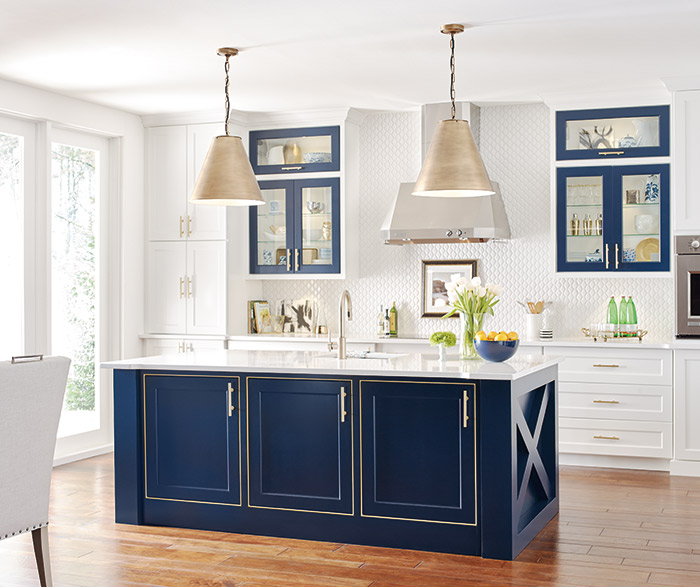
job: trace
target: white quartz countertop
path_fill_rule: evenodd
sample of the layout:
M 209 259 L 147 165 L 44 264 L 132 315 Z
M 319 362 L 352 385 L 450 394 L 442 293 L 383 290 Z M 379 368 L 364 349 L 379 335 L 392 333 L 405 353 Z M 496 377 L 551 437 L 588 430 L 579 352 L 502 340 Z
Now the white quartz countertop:
M 494 363 L 481 360 L 461 361 L 455 358 L 440 362 L 435 354 L 409 353 L 386 359 L 364 358 L 350 358 L 342 360 L 325 356 L 321 353 L 302 351 L 297 352 L 281 351 L 228 351 L 222 350 L 184 353 L 137 358 L 102 363 L 101 368 L 133 370 L 161 370 L 266 373 L 301 373 L 309 375 L 332 374 L 336 375 L 389 376 L 499 380 L 514 380 L 558 364 L 563 359 L 555 356 L 529 355 L 525 349 L 520 349 L 509 361 Z

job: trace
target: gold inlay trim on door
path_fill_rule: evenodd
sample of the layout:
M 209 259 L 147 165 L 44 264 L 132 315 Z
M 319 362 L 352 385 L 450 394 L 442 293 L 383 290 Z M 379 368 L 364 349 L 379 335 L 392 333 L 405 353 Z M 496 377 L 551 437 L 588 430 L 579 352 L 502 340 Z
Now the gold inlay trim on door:
M 239 409 L 241 402 L 241 385 L 239 376 L 211 375 L 184 375 L 156 373 L 144 373 L 142 384 L 143 420 L 143 440 L 144 462 L 144 493 L 145 499 L 176 502 L 218 505 L 238 507 L 242 507 L 242 454 L 241 443 L 242 439 L 241 428 L 241 420 L 240 415 L 237 419 L 238 425 L 238 457 L 239 479 L 239 498 L 238 503 L 229 503 L 209 501 L 192 500 L 149 496 L 148 491 L 147 463 L 148 457 L 147 440 L 146 421 L 146 376 L 167 377 L 185 377 L 235 379 L 237 381 L 238 399 L 238 403 Z M 225 390 L 227 394 L 230 399 L 230 392 Z M 229 410 L 229 418 L 231 413 Z
M 246 378 L 246 432 L 247 480 L 247 507 L 253 508 L 286 511 L 292 511 L 308 513 L 317 513 L 333 515 L 351 516 L 355 516 L 354 473 L 354 420 L 352 408 L 350 412 L 351 440 L 351 512 L 333 512 L 318 510 L 288 508 L 268 506 L 254 505 L 250 504 L 250 430 L 248 381 L 252 379 L 277 380 L 320 381 L 327 381 L 347 383 L 350 385 L 350 404 L 352 407 L 353 387 L 353 381 L 350 379 L 326 378 L 298 377 L 251 376 Z
M 360 516 L 362 517 L 431 523 L 434 524 L 444 524 L 468 526 L 478 526 L 478 490 L 477 467 L 477 428 L 476 424 L 477 420 L 476 416 L 477 412 L 477 386 L 473 383 L 465 383 L 426 381 L 388 380 L 361 380 L 359 382 L 359 422 L 360 428 L 359 432 L 360 450 Z M 362 419 L 362 383 L 393 383 L 408 384 L 431 385 L 446 385 L 459 386 L 464 390 L 465 387 L 471 387 L 474 404 L 473 418 L 474 422 L 472 427 L 473 431 L 474 445 L 474 523 L 411 518 L 384 516 L 364 513 L 363 492 L 363 483 L 362 474 L 363 470 Z

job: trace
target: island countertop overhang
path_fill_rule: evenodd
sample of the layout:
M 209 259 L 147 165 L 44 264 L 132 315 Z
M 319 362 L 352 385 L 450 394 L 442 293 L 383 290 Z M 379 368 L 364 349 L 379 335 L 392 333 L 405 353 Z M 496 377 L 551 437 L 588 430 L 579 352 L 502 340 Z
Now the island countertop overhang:
M 126 370 L 148 370 L 271 373 L 302 373 L 306 375 L 388 376 L 513 381 L 556 365 L 563 359 L 555 356 L 518 354 L 507 362 L 495 363 L 480 360 L 464 361 L 450 359 L 440 362 L 435 355 L 412 353 L 389 359 L 350 358 L 341 360 L 306 351 L 302 352 L 219 350 L 135 358 L 101 363 L 100 368 Z

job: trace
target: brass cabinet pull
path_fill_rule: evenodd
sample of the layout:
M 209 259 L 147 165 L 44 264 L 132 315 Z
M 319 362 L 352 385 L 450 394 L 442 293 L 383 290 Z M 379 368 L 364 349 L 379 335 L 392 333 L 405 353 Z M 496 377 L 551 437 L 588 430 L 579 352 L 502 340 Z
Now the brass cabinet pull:
M 180 342 L 179 344 L 178 342 L 178 353 L 180 353 L 184 352 L 184 343 Z
M 188 299 L 192 297 L 192 280 L 188 275 L 187 280 L 187 295 Z
M 295 249 L 295 271 L 298 271 L 299 269 L 299 249 Z
M 234 389 L 230 382 L 228 382 L 228 412 L 229 417 L 232 416 L 235 409 L 235 407 L 233 403 L 232 396 L 234 392 Z
M 185 278 L 181 277 L 179 279 L 180 284 L 179 285 L 179 297 L 181 300 L 184 296 L 184 279 Z
M 344 423 L 347 412 L 345 409 L 345 399 L 347 395 L 345 391 L 345 387 L 341 386 L 340 390 L 341 400 L 340 412 L 341 416 L 341 423 Z
M 609 267 L 609 246 L 606 242 L 605 249 L 605 268 L 608 269 Z
M 291 251 L 290 249 L 286 249 L 287 253 L 287 257 L 286 262 L 287 260 L 287 268 L 286 266 L 287 271 L 291 271 Z
M 467 390 L 463 390 L 463 428 L 467 428 L 468 426 L 468 422 L 469 418 L 468 413 L 468 404 L 469 398 L 467 394 Z
M 599 152 L 599 155 L 603 156 L 612 155 L 623 155 L 624 153 L 624 151 L 614 151 L 610 152 Z
M 191 216 L 188 215 L 187 218 L 188 225 L 187 232 L 188 237 L 192 235 L 192 220 Z
M 615 245 L 615 268 L 618 269 L 619 267 L 619 245 L 617 242 Z
M 194 352 L 193 344 L 191 343 L 187 346 L 189 346 L 188 351 L 189 352 Z
M 616 400 L 593 400 L 593 403 L 604 404 L 619 404 L 620 402 Z
M 620 439 L 619 437 L 615 436 L 608 436 L 598 435 L 594 435 L 593 438 L 595 439 L 599 439 L 612 440 L 619 441 Z
M 282 167 L 281 170 L 284 171 L 288 171 L 301 170 L 304 168 L 301 166 L 293 166 L 289 167 Z
M 621 366 L 617 364 L 594 364 L 593 367 L 602 368 L 618 368 Z
M 179 219 L 179 235 L 181 239 L 184 235 L 184 220 L 183 216 L 180 216 Z

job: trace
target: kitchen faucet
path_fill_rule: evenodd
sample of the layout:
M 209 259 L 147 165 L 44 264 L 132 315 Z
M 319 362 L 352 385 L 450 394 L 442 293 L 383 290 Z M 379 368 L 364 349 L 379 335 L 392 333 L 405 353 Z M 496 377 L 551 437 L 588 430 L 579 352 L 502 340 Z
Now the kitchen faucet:
M 344 313 L 346 314 L 348 320 L 352 320 L 352 304 L 350 295 L 348 291 L 344 290 L 341 295 L 339 305 L 339 335 L 337 344 L 338 352 L 338 359 L 347 359 L 346 350 L 346 343 L 345 328 Z M 328 346 L 329 350 L 333 350 L 335 348 L 336 344 L 331 341 L 330 330 L 329 328 L 329 341 Z

